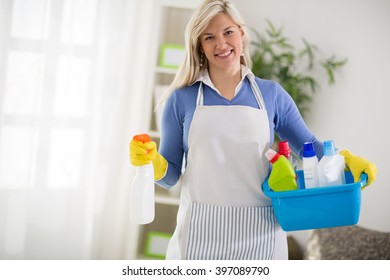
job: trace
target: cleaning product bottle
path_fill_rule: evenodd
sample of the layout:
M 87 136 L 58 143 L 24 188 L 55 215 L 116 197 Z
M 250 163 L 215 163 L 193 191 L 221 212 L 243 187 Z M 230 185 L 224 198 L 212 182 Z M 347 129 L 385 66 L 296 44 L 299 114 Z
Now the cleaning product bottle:
M 319 186 L 318 179 L 318 170 L 317 172 L 318 159 L 315 153 L 314 146 L 312 142 L 305 142 L 303 145 L 303 154 L 302 163 L 304 179 L 305 187 L 307 189 L 317 187 Z
M 270 188 L 275 191 L 282 191 L 297 190 L 298 186 L 296 180 L 296 174 L 293 167 L 288 159 L 282 155 L 271 149 L 268 149 L 265 154 L 266 157 L 272 165 L 272 169 L 268 181 Z
M 345 167 L 345 160 L 343 156 L 337 153 L 332 140 L 324 141 L 324 154 L 318 164 L 319 186 L 332 186 L 345 184 L 345 175 L 344 171 Z
M 283 140 L 285 141 L 280 141 L 278 144 L 278 153 L 281 155 L 285 156 L 291 163 L 295 171 L 296 172 L 298 168 L 298 162 L 297 158 L 293 157 L 291 153 L 291 149 L 287 140 Z M 296 176 L 296 180 L 300 189 L 304 187 L 300 184 L 299 183 L 299 179 L 297 174 Z
M 291 155 L 291 150 L 288 141 L 284 140 L 285 141 L 280 141 L 278 144 L 278 153 L 281 155 L 285 156 L 291 163 L 295 171 L 298 167 L 298 162 L 296 158 Z
M 151 223 L 154 219 L 155 214 L 154 187 L 154 171 L 152 162 L 145 165 L 136 167 L 136 174 L 134 179 L 132 183 L 130 197 L 130 217 L 131 221 L 137 224 L 144 224 Z M 133 140 L 140 141 L 144 143 L 151 141 L 149 135 L 145 134 L 140 134 L 133 137 Z

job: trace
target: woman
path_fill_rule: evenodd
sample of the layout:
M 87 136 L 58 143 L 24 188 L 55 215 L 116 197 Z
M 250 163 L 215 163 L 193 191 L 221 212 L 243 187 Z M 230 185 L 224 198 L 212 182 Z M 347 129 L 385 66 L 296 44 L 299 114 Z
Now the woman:
M 173 187 L 182 176 L 182 190 L 177 219 L 177 226 L 168 248 L 167 259 L 288 259 L 286 235 L 276 220 L 270 199 L 266 197 L 262 191 L 261 186 L 269 171 L 269 164 L 264 154 L 274 141 L 274 132 L 288 141 L 297 154 L 301 156 L 303 143 L 309 141 L 314 143 L 318 155 L 321 159 L 323 146 L 308 129 L 291 97 L 280 85 L 273 81 L 263 80 L 254 76 L 250 69 L 249 43 L 248 34 L 243 19 L 228 0 L 209 0 L 202 3 L 188 23 L 186 31 L 186 56 L 166 96 L 162 124 L 160 149 L 158 154 L 154 141 L 144 144 L 132 140 L 130 146 L 131 160 L 134 165 L 141 165 L 153 160 L 156 183 L 166 188 Z M 181 175 L 183 156 L 186 162 L 185 173 Z M 371 180 L 375 176 L 370 174 Z

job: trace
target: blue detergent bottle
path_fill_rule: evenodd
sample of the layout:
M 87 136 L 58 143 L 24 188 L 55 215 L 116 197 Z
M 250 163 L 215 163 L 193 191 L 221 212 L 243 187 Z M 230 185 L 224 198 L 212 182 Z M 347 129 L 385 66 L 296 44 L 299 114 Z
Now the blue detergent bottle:
M 302 163 L 304 179 L 305 187 L 307 189 L 317 187 L 319 186 L 318 176 L 318 172 L 317 168 L 318 164 L 318 159 L 315 152 L 313 143 L 311 142 L 305 142 L 303 145 L 303 154 Z

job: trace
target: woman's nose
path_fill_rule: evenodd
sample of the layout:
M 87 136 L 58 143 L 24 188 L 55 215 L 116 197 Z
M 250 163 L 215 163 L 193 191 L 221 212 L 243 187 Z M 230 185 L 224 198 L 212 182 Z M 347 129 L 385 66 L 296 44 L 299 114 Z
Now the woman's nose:
M 216 46 L 218 49 L 222 49 L 226 48 L 227 44 L 226 40 L 223 36 L 219 36 L 216 41 Z

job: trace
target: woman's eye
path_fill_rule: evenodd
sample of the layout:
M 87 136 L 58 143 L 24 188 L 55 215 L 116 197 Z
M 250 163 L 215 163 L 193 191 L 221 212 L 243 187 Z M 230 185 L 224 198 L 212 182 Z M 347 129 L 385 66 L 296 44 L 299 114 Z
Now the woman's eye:
M 229 30 L 225 32 L 225 35 L 230 35 L 234 32 L 231 30 Z
M 207 36 L 203 39 L 206 41 L 208 41 L 212 39 L 212 36 Z

